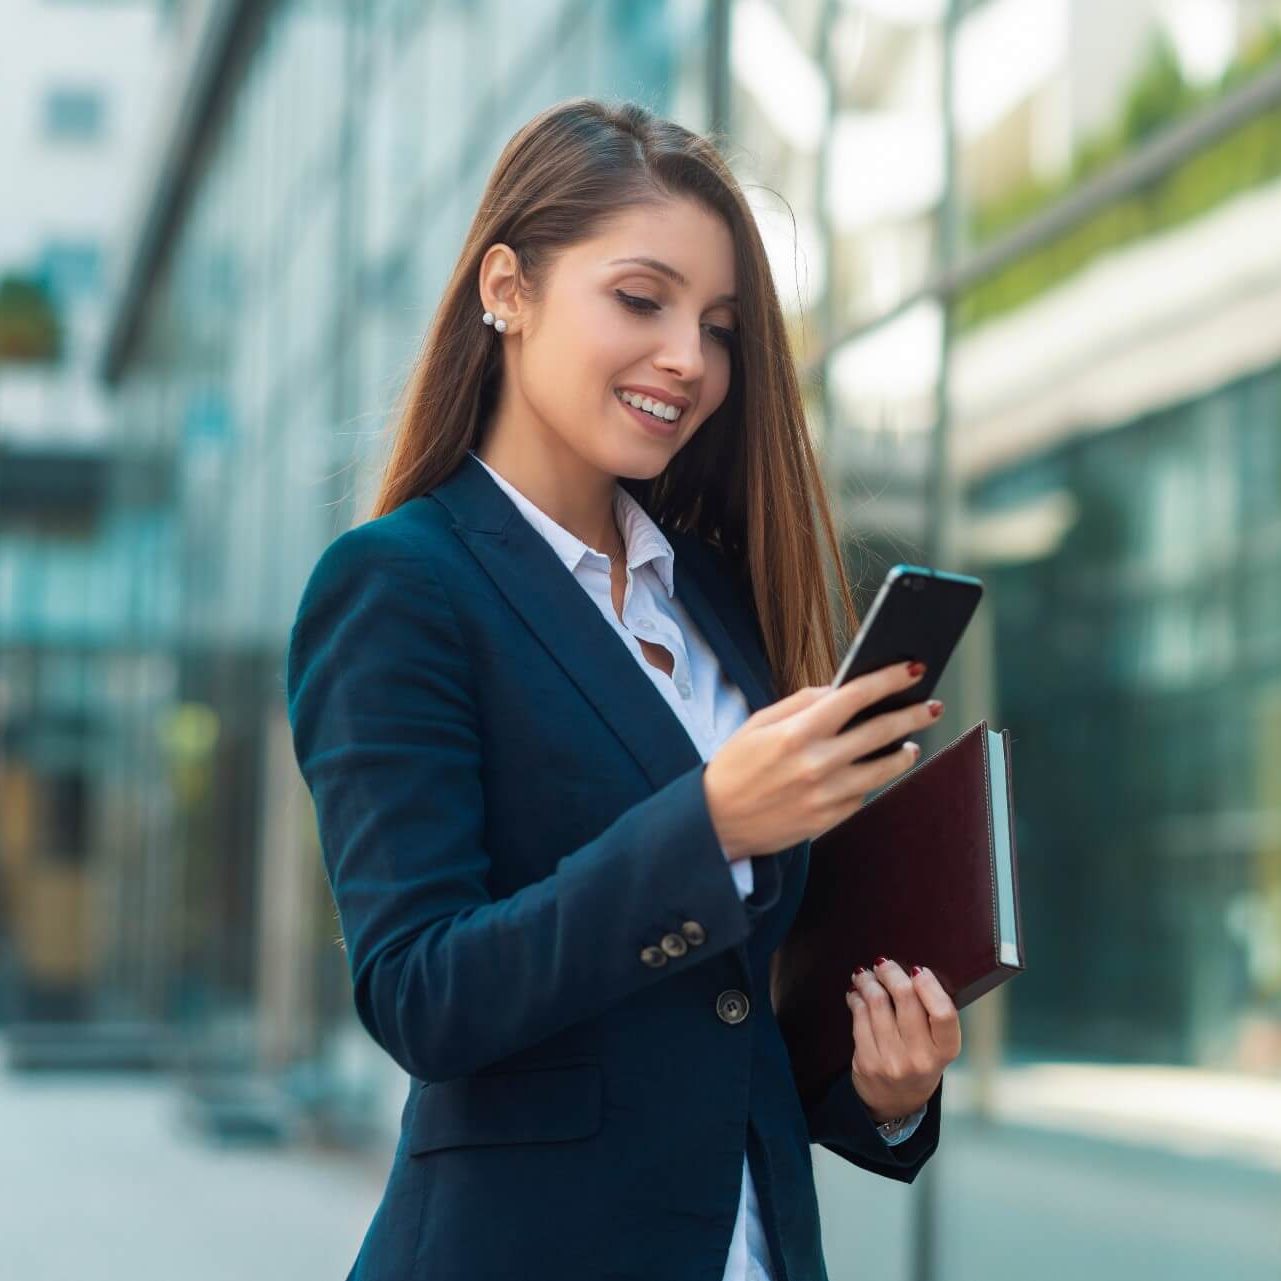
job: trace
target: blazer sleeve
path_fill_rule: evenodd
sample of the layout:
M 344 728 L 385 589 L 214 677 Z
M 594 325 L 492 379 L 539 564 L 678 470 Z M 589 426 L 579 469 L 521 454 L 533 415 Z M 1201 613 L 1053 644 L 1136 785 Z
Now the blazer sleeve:
M 777 860 L 757 858 L 752 896 L 740 898 L 708 811 L 700 763 L 624 812 L 593 840 L 559 858 L 551 875 L 495 901 L 485 888 L 492 861 L 502 852 L 485 848 L 480 729 L 473 675 L 448 595 L 425 554 L 371 522 L 343 533 L 326 548 L 305 586 L 287 648 L 286 691 L 295 756 L 312 796 L 327 880 L 337 906 L 358 1017 L 373 1039 L 411 1076 L 434 1081 L 470 1074 L 744 941 L 758 916 L 779 899 Z M 642 962 L 640 952 L 691 918 L 703 925 L 706 942 L 656 968 Z
M 821 1099 L 806 1111 L 810 1139 L 866 1171 L 910 1184 L 938 1146 L 942 1104 L 943 1076 L 927 1103 L 924 1116 L 911 1136 L 898 1143 L 889 1143 L 877 1133 L 875 1120 L 854 1089 L 850 1072 L 843 1071 Z

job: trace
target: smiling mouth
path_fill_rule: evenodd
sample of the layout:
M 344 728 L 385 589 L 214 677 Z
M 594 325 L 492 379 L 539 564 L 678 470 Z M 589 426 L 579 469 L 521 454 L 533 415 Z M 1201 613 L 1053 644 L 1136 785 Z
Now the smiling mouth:
M 653 413 L 649 410 L 644 409 L 642 402 L 647 399 L 654 403 L 660 403 L 653 398 L 639 393 L 631 392 L 624 388 L 615 390 L 614 394 L 622 403 L 654 418 L 661 424 L 674 425 L 682 420 L 685 415 L 685 409 L 674 406 L 676 413 L 674 417 L 669 417 L 664 413 Z
M 658 417 L 631 404 L 616 395 L 616 399 L 625 412 L 630 415 L 640 428 L 652 436 L 671 439 L 678 435 L 683 417 L 671 421 Z

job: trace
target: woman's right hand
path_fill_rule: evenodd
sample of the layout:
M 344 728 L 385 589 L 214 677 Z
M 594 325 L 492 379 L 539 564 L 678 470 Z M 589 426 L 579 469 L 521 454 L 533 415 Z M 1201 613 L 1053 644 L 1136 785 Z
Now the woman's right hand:
M 909 741 L 899 751 L 865 763 L 853 763 L 877 748 L 936 720 L 927 701 L 878 715 L 843 733 L 837 733 L 859 710 L 917 682 L 924 673 L 910 675 L 908 663 L 898 663 L 860 676 L 833 690 L 830 686 L 808 686 L 754 713 L 721 746 L 706 765 L 703 778 L 708 807 L 717 836 L 730 860 L 773 854 L 807 839 L 815 839 L 861 808 L 865 794 L 889 782 L 915 764 L 920 747 Z

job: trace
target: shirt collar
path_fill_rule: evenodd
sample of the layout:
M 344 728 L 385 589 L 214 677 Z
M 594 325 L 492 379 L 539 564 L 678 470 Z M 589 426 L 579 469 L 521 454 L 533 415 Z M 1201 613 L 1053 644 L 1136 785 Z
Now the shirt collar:
M 674 551 L 658 525 L 635 498 L 622 486 L 616 483 L 613 496 L 614 512 L 626 549 L 626 565 L 631 570 L 651 562 L 669 598 L 674 594 L 673 572 Z M 551 546 L 572 574 L 584 559 L 606 570 L 610 567 L 608 555 L 593 549 L 555 521 L 475 454 L 473 449 L 470 454 L 480 462 L 526 518 Z

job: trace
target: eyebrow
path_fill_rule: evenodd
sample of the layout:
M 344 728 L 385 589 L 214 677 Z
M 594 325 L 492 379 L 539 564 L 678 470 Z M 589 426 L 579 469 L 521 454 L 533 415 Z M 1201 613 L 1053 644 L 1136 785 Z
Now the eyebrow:
M 689 283 L 685 276 L 672 266 L 652 257 L 639 256 L 612 259 L 608 265 L 627 263 L 634 263 L 645 266 L 660 273 L 683 287 L 687 287 Z M 722 294 L 713 299 L 713 304 L 728 303 L 737 304 L 737 296 L 733 294 Z

